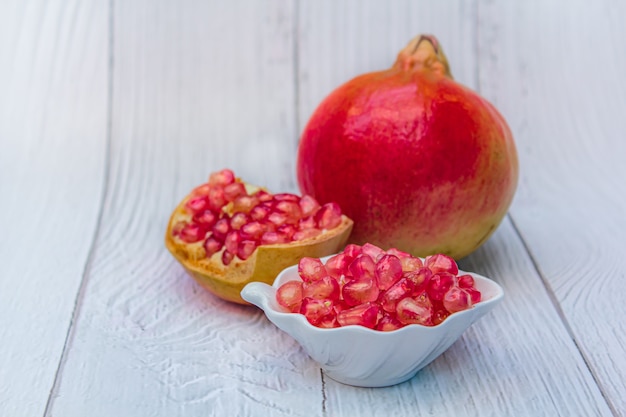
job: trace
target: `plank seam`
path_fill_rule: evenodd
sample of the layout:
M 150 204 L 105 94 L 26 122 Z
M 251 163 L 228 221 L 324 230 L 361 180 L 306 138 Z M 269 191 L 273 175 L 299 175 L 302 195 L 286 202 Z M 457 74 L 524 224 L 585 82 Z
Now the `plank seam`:
M 114 27 L 114 0 L 109 0 L 108 33 L 108 39 L 107 52 L 108 58 L 107 67 L 107 101 L 106 112 L 105 155 L 104 159 L 105 163 L 103 175 L 104 177 L 101 194 L 101 202 L 97 217 L 94 234 L 89 249 L 87 258 L 82 272 L 81 281 L 75 298 L 70 321 L 65 338 L 61 355 L 47 401 L 44 410 L 43 416 L 46 417 L 50 415 L 57 393 L 61 375 L 67 359 L 68 350 L 72 337 L 76 322 L 80 312 L 80 308 L 86 289 L 87 277 L 93 263 L 96 244 L 100 235 L 101 228 L 105 205 L 109 190 L 109 180 L 111 145 L 112 138 L 113 84 L 113 66 L 114 62 L 113 57 L 114 35 L 113 31 Z
M 299 84 L 300 72 L 300 60 L 299 53 L 300 41 L 299 43 L 300 18 L 299 7 L 300 1 L 296 0 L 294 4 L 292 33 L 293 43 L 292 47 L 293 61 L 293 65 L 294 99 L 294 107 L 295 139 L 298 140 L 301 131 L 300 108 L 300 99 L 301 101 Z
M 598 389 L 602 397 L 605 401 L 613 416 L 619 416 L 618 410 L 613 405 L 605 392 L 599 378 L 591 365 L 591 361 L 582 349 L 568 320 L 560 304 L 552 287 L 547 280 L 531 250 L 521 233 L 511 214 L 506 213 L 512 225 L 514 231 L 522 244 L 524 249 L 528 256 L 534 269 L 541 281 L 551 302 L 568 334 L 573 342 Z

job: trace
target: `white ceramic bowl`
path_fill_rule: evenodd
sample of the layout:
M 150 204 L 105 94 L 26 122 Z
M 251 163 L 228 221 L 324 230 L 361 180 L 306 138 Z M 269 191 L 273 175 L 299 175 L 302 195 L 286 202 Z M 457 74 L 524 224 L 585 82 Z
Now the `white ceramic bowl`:
M 485 277 L 470 272 L 475 280 L 475 285 L 482 294 L 482 301 L 471 308 L 451 315 L 439 325 L 431 327 L 416 325 L 409 325 L 397 330 L 386 332 L 378 331 L 355 325 L 329 329 L 318 328 L 310 324 L 302 314 L 284 312 L 277 302 L 275 296 L 277 288 L 284 283 L 291 280 L 299 280 L 297 265 L 281 271 L 271 287 L 265 283 L 253 282 L 245 286 L 241 293 L 243 299 L 261 308 L 272 323 L 298 341 L 310 357 L 317 362 L 328 376 L 344 384 L 365 387 L 381 387 L 401 383 L 411 378 L 421 369 L 427 365 L 454 343 L 469 326 L 492 309 L 503 297 L 503 290 L 497 283 Z

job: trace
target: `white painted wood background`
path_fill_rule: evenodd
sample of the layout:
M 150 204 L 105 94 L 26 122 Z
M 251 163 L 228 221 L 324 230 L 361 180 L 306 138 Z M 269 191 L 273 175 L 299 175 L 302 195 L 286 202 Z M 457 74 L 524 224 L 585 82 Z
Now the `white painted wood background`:
M 461 1 L 304 1 L 4 0 L 0 1 L 0 271 L 0 417 L 8 416 L 445 416 L 626 416 L 626 80 L 626 2 L 616 0 L 528 1 L 483 0 Z M 381 390 L 348 387 L 325 377 L 291 338 L 278 331 L 257 309 L 224 303 L 199 288 L 164 249 L 162 239 L 167 218 L 175 203 L 212 171 L 228 166 L 244 178 L 275 190 L 296 191 L 294 162 L 299 133 L 318 102 L 336 86 L 361 73 L 388 67 L 408 40 L 422 31 L 436 34 L 447 52 L 455 78 L 490 99 L 507 118 L 516 138 L 521 164 L 520 183 L 510 214 L 485 246 L 462 261 L 462 267 L 493 277 L 505 288 L 506 299 L 495 311 L 476 324 L 442 356 L 408 382 Z

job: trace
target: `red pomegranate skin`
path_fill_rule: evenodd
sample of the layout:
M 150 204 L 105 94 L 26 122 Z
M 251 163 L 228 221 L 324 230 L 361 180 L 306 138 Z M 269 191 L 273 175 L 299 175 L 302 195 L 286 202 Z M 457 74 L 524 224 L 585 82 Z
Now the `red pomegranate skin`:
M 518 160 L 512 134 L 505 120 L 492 105 L 476 93 L 453 80 L 447 71 L 447 62 L 434 38 L 420 37 L 418 47 L 410 45 L 401 52 L 395 66 L 388 70 L 362 75 L 337 88 L 317 108 L 305 128 L 298 148 L 297 175 L 301 192 L 312 195 L 322 203 L 336 201 L 345 213 L 355 221 L 351 242 L 359 244 L 369 242 L 384 248 L 394 247 L 421 257 L 436 253 L 444 253 L 458 259 L 474 251 L 493 233 L 506 213 L 514 195 L 518 177 Z

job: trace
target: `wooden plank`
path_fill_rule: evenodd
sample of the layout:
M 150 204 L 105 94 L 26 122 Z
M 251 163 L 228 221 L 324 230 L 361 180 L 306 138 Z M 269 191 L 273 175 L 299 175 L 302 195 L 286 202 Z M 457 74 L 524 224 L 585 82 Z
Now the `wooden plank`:
M 292 159 L 294 152 L 293 4 L 284 1 L 180 2 L 135 1 L 115 3 L 114 39 L 113 126 L 110 183 L 100 234 L 85 293 L 51 414 L 60 416 L 165 415 L 206 416 L 247 415 L 300 416 L 321 414 L 322 397 L 320 371 L 287 335 L 281 334 L 256 308 L 238 306 L 218 300 L 195 284 L 164 249 L 163 237 L 168 216 L 176 204 L 195 184 L 205 181 L 210 171 L 229 166 L 244 178 L 275 188 L 294 187 Z
M 498 105 L 510 122 L 519 146 L 521 169 L 520 187 L 512 211 L 512 215 L 551 294 L 594 376 L 608 400 L 615 415 L 626 415 L 626 363 L 625 356 L 626 336 L 621 319 L 626 315 L 626 295 L 621 289 L 626 270 L 626 233 L 624 181 L 626 174 L 625 156 L 626 108 L 626 55 L 624 49 L 626 5 L 622 2 L 608 1 L 591 2 L 575 1 L 565 7 L 555 2 L 481 3 L 481 91 Z
M 0 4 L 0 229 L 4 235 L 0 242 L 0 416 L 32 416 L 43 415 L 63 350 L 75 303 L 96 230 L 105 175 L 107 114 L 107 2 L 49 1 L 24 2 L 11 1 Z
M 503 304 L 492 314 L 473 326 L 451 349 L 407 383 L 384 389 L 362 389 L 345 386 L 325 377 L 325 412 L 330 415 L 532 415 L 608 415 L 609 411 L 583 359 L 577 350 L 541 282 L 532 263 L 511 224 L 507 220 L 485 247 L 463 261 L 462 266 L 495 278 L 504 287 L 507 297 Z M 416 32 L 432 32 L 439 38 L 450 60 L 455 78 L 463 84 L 476 88 L 478 78 L 476 50 L 477 5 L 462 2 L 441 4 L 406 2 L 378 3 L 374 2 L 301 3 L 300 18 L 300 120 L 304 123 L 319 101 L 334 87 L 360 73 L 388 67 L 398 51 Z M 537 309 L 536 304 L 547 305 L 547 309 Z M 548 334 L 551 342 L 544 343 Z

